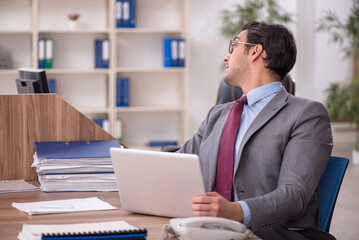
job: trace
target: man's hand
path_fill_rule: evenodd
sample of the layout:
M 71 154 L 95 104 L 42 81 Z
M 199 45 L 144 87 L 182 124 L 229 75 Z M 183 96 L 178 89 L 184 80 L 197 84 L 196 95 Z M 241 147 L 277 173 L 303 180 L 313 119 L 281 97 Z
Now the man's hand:
M 201 196 L 197 196 L 192 199 L 192 208 L 194 216 L 206 216 L 221 217 L 231 219 L 236 221 L 243 222 L 243 211 L 241 205 L 237 202 L 230 202 L 226 200 L 226 199 L 216 192 L 210 192 Z

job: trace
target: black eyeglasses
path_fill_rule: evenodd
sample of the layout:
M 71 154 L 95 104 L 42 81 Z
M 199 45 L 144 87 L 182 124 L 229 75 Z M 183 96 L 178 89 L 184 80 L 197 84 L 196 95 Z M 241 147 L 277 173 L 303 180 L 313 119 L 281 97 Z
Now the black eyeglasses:
M 232 54 L 234 49 L 237 43 L 238 44 L 242 44 L 254 46 L 258 44 L 256 44 L 250 43 L 238 41 L 232 40 L 230 40 L 229 46 L 228 50 L 229 54 Z

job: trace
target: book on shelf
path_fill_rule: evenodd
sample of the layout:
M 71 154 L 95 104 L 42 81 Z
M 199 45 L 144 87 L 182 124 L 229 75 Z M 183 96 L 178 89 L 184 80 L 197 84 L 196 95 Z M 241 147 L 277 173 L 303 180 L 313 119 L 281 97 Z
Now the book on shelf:
M 136 0 L 116 0 L 116 27 L 119 28 L 135 28 L 136 26 Z
M 109 39 L 95 39 L 95 68 L 109 68 L 110 49 L 110 46 Z
M 56 93 L 56 79 L 52 78 L 48 80 L 49 89 L 50 93 Z
M 127 77 L 118 77 L 116 80 L 116 106 L 119 107 L 126 107 L 130 106 L 130 79 Z
M 53 65 L 53 39 L 51 38 L 39 38 L 38 43 L 38 68 L 52 69 Z
M 66 224 L 23 224 L 22 231 L 18 235 L 18 239 L 23 240 L 33 240 L 38 239 L 47 240 L 55 239 L 60 240 L 73 239 L 71 240 L 82 239 L 119 239 L 123 240 L 128 239 L 135 239 L 137 240 L 146 239 L 147 234 L 147 230 L 138 228 L 133 226 L 129 224 L 125 221 L 113 221 L 111 222 L 98 222 L 88 223 Z
M 185 63 L 185 39 L 183 38 L 164 38 L 163 41 L 163 51 L 164 67 L 184 67 Z
M 35 142 L 35 148 L 34 161 L 32 166 L 36 168 L 38 182 L 42 190 L 46 192 L 61 191 L 117 191 L 117 186 L 109 150 L 112 147 L 122 147 L 117 140 L 103 140 L 101 141 L 87 141 Z
M 167 146 L 171 145 L 176 146 L 178 145 L 178 142 L 175 140 L 152 140 L 148 142 L 148 146 L 151 147 L 160 147 Z

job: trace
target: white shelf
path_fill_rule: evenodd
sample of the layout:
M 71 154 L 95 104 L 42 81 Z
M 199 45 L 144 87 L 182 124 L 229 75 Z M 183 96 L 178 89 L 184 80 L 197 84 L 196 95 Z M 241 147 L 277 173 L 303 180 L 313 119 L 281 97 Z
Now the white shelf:
M 86 114 L 105 114 L 109 113 L 109 109 L 107 108 L 78 108 L 77 111 L 78 109 L 81 113 Z
M 0 69 L 0 75 L 9 75 L 18 74 L 18 70 L 16 69 L 8 69 L 10 70 L 4 69 Z
M 156 73 L 161 72 L 166 73 L 184 73 L 186 70 L 186 68 L 180 67 L 167 68 L 161 67 L 152 67 L 154 68 L 148 67 L 120 67 L 115 69 L 115 71 L 119 73 L 122 72 L 128 72 L 141 73 L 139 72 L 147 73 L 151 72 Z
M 185 32 L 185 30 L 183 29 L 170 29 L 152 28 L 116 28 L 116 33 L 169 33 L 180 34 Z
M 30 34 L 33 32 L 30 30 L 19 30 L 13 29 L 15 30 L 8 29 L 10 30 L 4 29 L 0 29 L 0 34 Z
M 185 108 L 180 106 L 136 106 L 132 107 L 117 107 L 116 110 L 119 113 L 149 113 L 154 112 L 152 113 L 159 112 L 181 112 L 185 110 Z
M 108 69 L 43 69 L 45 70 L 47 74 L 108 74 L 110 70 Z
M 75 34 L 73 33 L 80 34 L 105 34 L 109 33 L 109 30 L 105 29 L 104 30 L 98 29 L 47 29 L 45 30 L 39 30 L 39 34 L 48 34 L 46 33 L 55 34 Z

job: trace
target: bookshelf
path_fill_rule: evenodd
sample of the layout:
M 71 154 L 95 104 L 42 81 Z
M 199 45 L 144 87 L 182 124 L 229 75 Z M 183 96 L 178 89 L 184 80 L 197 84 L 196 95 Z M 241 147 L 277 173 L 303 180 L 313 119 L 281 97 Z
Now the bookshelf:
M 11 53 L 12 63 L 12 69 L 0 69 L 1 94 L 17 94 L 15 80 L 17 76 L 17 68 L 22 67 L 37 68 L 38 38 L 54 38 L 54 57 L 52 69 L 46 69 L 48 79 L 56 79 L 57 94 L 90 118 L 108 118 L 110 122 L 110 133 L 115 136 L 116 130 L 116 118 L 122 118 L 122 141 L 130 147 L 143 148 L 149 140 L 177 140 L 179 144 L 183 144 L 187 137 L 185 133 L 188 128 L 188 121 L 189 49 L 188 32 L 189 10 L 189 0 L 136 0 L 136 28 L 116 28 L 115 9 L 116 0 L 86 0 L 80 1 L 62 0 L 60 5 L 58 0 L 1 0 L 0 5 L 0 50 L 5 50 Z M 186 39 L 186 67 L 170 68 L 163 68 L 163 50 L 162 41 L 163 37 L 180 37 Z M 94 69 L 94 39 L 108 38 L 110 42 L 110 67 L 106 69 Z M 130 107 L 116 107 L 116 77 L 130 77 Z M 68 24 L 67 14 L 75 11 L 80 13 L 76 28 L 72 30 Z

